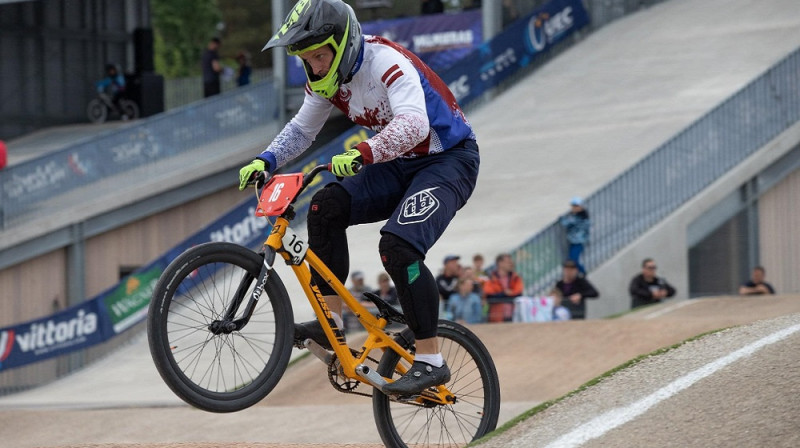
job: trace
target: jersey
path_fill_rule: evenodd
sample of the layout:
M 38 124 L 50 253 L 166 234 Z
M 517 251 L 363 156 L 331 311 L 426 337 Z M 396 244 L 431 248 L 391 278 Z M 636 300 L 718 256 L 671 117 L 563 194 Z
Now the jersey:
M 315 93 L 306 85 L 303 105 L 295 116 L 260 157 L 269 162 L 272 170 L 283 165 L 309 147 L 323 126 L 333 108 L 338 108 L 353 122 L 378 133 L 357 146 L 366 164 L 383 162 L 400 157 L 411 158 L 434 154 L 452 148 L 465 139 L 475 139 L 474 132 L 448 87 L 431 69 L 412 53 L 401 46 L 382 37 L 364 35 L 360 67 L 330 100 Z

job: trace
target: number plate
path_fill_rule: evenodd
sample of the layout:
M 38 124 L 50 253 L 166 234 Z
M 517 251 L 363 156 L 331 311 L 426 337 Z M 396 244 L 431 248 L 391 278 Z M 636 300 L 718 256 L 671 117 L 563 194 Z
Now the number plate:
M 287 227 L 286 231 L 282 239 L 282 241 L 284 248 L 291 258 L 291 263 L 297 265 L 301 264 L 303 261 L 309 245 L 295 233 L 291 227 Z

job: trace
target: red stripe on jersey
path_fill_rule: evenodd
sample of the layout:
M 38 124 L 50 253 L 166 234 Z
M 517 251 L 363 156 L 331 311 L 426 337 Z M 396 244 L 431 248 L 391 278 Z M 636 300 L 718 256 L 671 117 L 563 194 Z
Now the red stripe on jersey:
M 386 83 L 387 88 L 391 86 L 395 80 L 396 80 L 404 74 L 402 70 L 396 72 L 395 73 Z
M 305 85 L 305 91 L 308 95 L 312 95 L 312 90 L 311 92 L 310 86 L 307 82 Z
M 386 71 L 383 75 L 381 79 L 382 82 L 386 82 L 387 78 L 392 75 L 395 71 L 399 70 L 399 65 L 395 64 Z

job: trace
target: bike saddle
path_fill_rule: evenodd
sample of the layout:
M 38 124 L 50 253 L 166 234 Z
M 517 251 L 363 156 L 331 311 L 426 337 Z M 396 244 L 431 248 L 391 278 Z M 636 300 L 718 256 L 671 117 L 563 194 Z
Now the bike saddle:
M 406 321 L 404 315 L 375 294 L 370 292 L 362 293 L 364 298 L 369 300 L 377 307 L 379 312 L 378 315 L 379 318 L 384 318 L 388 321 L 405 325 Z

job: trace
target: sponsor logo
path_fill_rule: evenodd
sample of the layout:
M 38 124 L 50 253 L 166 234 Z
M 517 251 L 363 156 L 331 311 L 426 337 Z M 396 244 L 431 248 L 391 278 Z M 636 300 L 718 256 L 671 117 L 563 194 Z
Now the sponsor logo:
M 573 12 L 572 7 L 568 6 L 552 16 L 548 13 L 544 12 L 538 14 L 530 19 L 528 26 L 528 30 L 526 43 L 530 51 L 534 53 L 541 51 L 549 44 L 553 42 L 560 36 L 568 31 L 572 28 L 574 22 L 572 14 Z
M 420 53 L 449 50 L 460 48 L 469 48 L 473 46 L 473 30 L 453 30 L 434 33 L 416 35 L 412 37 L 413 41 L 413 48 L 415 53 Z
M 160 267 L 156 266 L 147 271 L 131 275 L 109 295 L 103 299 L 112 321 L 114 330 L 118 334 L 138 322 L 146 315 L 148 305 L 156 283 L 162 271 Z
M 255 211 L 255 207 L 249 207 L 247 216 L 236 224 L 230 225 L 224 225 L 221 229 L 214 231 L 209 234 L 209 240 L 217 242 L 230 242 L 242 245 L 248 245 L 253 239 L 262 234 L 261 230 L 268 226 L 268 221 L 263 219 L 259 219 L 254 215 Z
M 79 153 L 73 151 L 68 157 L 68 165 L 73 172 L 79 176 L 83 176 L 87 174 L 89 166 L 86 161 L 81 159 Z
M 510 67 L 517 62 L 516 54 L 513 48 L 507 48 L 506 50 L 499 54 L 491 61 L 485 64 L 481 68 L 481 72 L 480 76 L 482 81 L 487 81 Z
M 22 352 L 32 352 L 36 355 L 46 354 L 51 351 L 65 348 L 85 342 L 86 338 L 98 330 L 98 316 L 94 313 L 79 309 L 72 319 L 56 322 L 52 319 L 45 322 L 38 322 L 31 325 L 26 333 L 16 335 L 15 340 Z
M 15 334 L 13 330 L 7 330 L 0 333 L 0 363 L 6 360 L 10 354 L 13 348 L 14 344 L 14 334 Z
M 452 92 L 457 101 L 460 101 L 470 95 L 469 77 L 467 75 L 463 75 L 448 85 L 449 90 Z
M 5 189 L 9 198 L 16 198 L 28 194 L 34 193 L 39 191 L 56 185 L 67 178 L 68 174 L 67 169 L 55 161 L 51 161 L 41 165 L 37 165 L 33 171 L 27 174 L 22 175 L 12 172 L 11 178 L 5 185 Z
M 153 158 L 160 153 L 160 148 L 153 140 L 152 136 L 147 132 L 141 132 L 137 135 L 131 135 L 129 141 L 110 148 L 110 152 L 113 154 L 112 159 L 115 163 L 127 163 L 139 160 L 143 158 L 148 159 Z
M 397 217 L 397 222 L 402 225 L 418 223 L 426 221 L 429 217 L 433 215 L 439 207 L 440 203 L 438 199 L 431 192 L 439 187 L 433 187 L 416 193 L 410 197 L 406 199 L 403 205 L 403 212 Z

